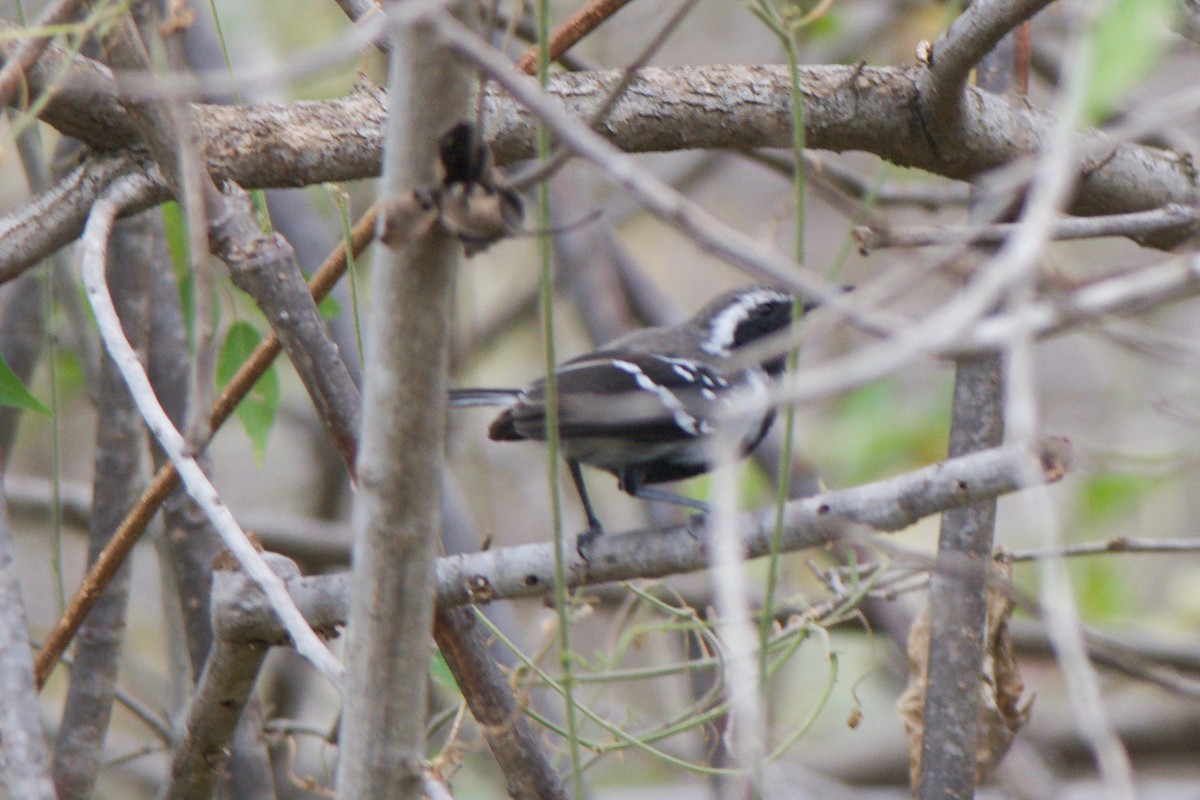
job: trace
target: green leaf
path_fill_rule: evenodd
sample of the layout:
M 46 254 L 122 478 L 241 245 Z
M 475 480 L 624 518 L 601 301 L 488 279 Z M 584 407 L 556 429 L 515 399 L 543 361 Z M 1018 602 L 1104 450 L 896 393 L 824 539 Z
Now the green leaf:
M 1151 476 L 1110 473 L 1099 473 L 1087 477 L 1077 494 L 1077 528 L 1089 530 L 1118 519 L 1123 515 L 1135 510 L 1148 493 L 1160 485 L 1161 479 Z
M 830 422 L 817 431 L 816 444 L 820 454 L 815 460 L 822 465 L 824 473 L 837 484 L 858 484 L 944 458 L 950 413 L 948 384 L 930 384 L 935 391 L 915 393 L 893 381 L 880 381 L 849 392 L 839 399 Z
M 172 200 L 161 205 L 161 214 L 168 251 L 178 284 L 182 312 L 189 345 L 194 344 L 194 307 L 193 302 L 194 282 L 190 267 L 189 244 L 186 221 L 178 204 Z
M 256 456 L 261 463 L 265 449 L 266 441 L 273 424 L 280 403 L 280 389 L 278 375 L 272 365 L 259 379 L 238 406 L 235 413 L 245 429 L 253 444 Z M 246 322 L 238 321 L 229 327 L 219 353 L 216 368 L 217 386 L 224 388 L 261 340 L 261 336 L 253 326 Z
M 1110 0 L 1104 9 L 1098 12 L 1090 34 L 1092 47 L 1089 79 L 1084 102 L 1085 119 L 1092 123 L 1102 120 L 1157 66 L 1170 40 L 1170 24 L 1176 11 L 1177 0 Z
M 0 405 L 8 406 L 50 415 L 50 411 L 31 394 L 1 356 L 0 359 Z
M 341 312 L 341 307 L 331 293 L 325 297 L 318 305 L 318 312 L 322 319 L 327 320 L 331 320 L 337 317 Z
M 1097 557 L 1073 560 L 1068 569 L 1075 592 L 1081 615 L 1085 620 L 1093 622 L 1115 622 L 1128 619 L 1136 614 L 1137 603 L 1132 591 L 1126 566 L 1117 559 Z
M 454 678 L 444 658 L 441 653 L 436 651 L 430 655 L 429 671 L 434 683 L 444 690 L 456 695 L 461 694 Z

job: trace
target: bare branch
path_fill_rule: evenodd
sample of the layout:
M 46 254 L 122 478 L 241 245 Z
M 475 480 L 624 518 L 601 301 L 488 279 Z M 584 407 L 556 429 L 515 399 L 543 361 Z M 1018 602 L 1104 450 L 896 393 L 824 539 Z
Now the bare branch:
M 129 591 L 129 568 L 116 572 L 76 637 L 75 655 L 63 716 L 57 734 L 54 761 L 54 778 L 60 800 L 92 798 L 115 695 L 119 653 L 124 639 L 126 609 Z M 89 521 L 88 560 L 93 563 L 142 488 L 141 455 L 144 444 L 144 426 L 126 387 L 110 357 L 103 361 L 97 408 L 101 422 L 96 429 L 93 506 Z M 114 230 L 110 248 L 108 274 L 116 295 L 121 323 L 132 344 L 144 353 L 148 331 L 150 261 L 158 219 L 145 214 L 120 222 Z
M 819 67 L 801 69 L 805 95 L 806 140 L 810 148 L 838 151 L 865 150 L 902 166 L 916 167 L 959 180 L 1017 161 L 1040 149 L 1054 119 L 1046 113 L 1014 106 L 971 87 L 961 134 L 951 146 L 934 147 L 922 133 L 915 68 Z M 197 129 L 205 131 L 209 167 L 214 177 L 248 187 L 292 186 L 376 176 L 386 104 L 378 91 L 366 87 L 338 100 L 235 106 L 194 106 Z M 637 86 L 626 92 L 607 120 L 605 134 L 626 153 L 704 148 L 786 147 L 790 144 L 787 71 L 783 67 L 710 66 L 642 69 Z M 168 197 L 160 176 L 136 150 L 130 155 L 93 157 L 47 194 L 0 221 L 0 282 L 79 235 L 89 207 L 117 175 L 145 175 L 146 187 L 130 210 L 138 210 Z M 1113 141 L 1095 132 L 1084 137 L 1089 158 L 1081 165 L 1079 185 L 1068 212 L 1083 216 L 1141 211 L 1195 200 L 1197 179 L 1186 159 L 1166 151 Z M 532 157 L 537 118 L 489 89 L 483 101 L 488 139 L 500 164 Z M 587 120 L 619 80 L 621 72 L 555 74 L 549 92 L 572 117 Z M 43 116 L 65 132 L 94 139 L 96 129 L 125 142 L 136 136 L 126 119 L 120 133 L 100 125 L 80 125 L 97 114 L 91 95 L 82 92 L 71 102 L 49 103 Z M 1170 248 L 1197 232 L 1195 225 L 1183 225 L 1138 240 L 1159 248 Z M 113 96 L 109 115 L 125 118 Z
M 1200 219 L 1200 209 L 1176 204 L 1172 204 L 1162 208 L 1139 212 L 1082 218 L 1066 218 L 1057 223 L 1051 237 L 1056 240 L 1072 240 L 1108 236 L 1120 236 L 1135 239 L 1145 238 L 1165 229 L 1176 228 L 1181 225 L 1195 225 Z M 915 247 L 937 245 L 1000 244 L 1017 229 L 1015 223 L 996 223 L 988 225 L 952 227 L 944 226 L 914 226 L 898 228 L 855 227 L 853 234 L 861 252 L 865 254 L 874 249 L 890 247 Z
M 176 598 L 164 598 L 164 602 L 178 603 L 189 666 L 184 684 L 190 686 L 201 673 L 212 641 L 210 614 L 210 589 L 213 559 L 220 550 L 220 539 L 182 487 L 176 487 L 163 504 L 163 518 L 167 534 L 162 537 L 160 553 L 163 569 L 171 572 Z M 179 290 L 169 258 L 163 257 L 152 266 L 151 282 L 150 334 L 147 363 L 147 373 L 156 394 L 173 424 L 182 429 L 188 412 L 189 352 Z M 152 454 L 156 468 L 173 471 L 168 457 L 155 445 Z M 203 467 L 208 468 L 207 455 L 201 447 L 197 453 Z M 113 527 L 115 536 L 128 535 L 122 524 Z M 253 524 L 242 522 L 252 530 Z
M 534 800 L 566 800 L 567 794 L 562 782 L 542 753 L 540 737 L 524 714 L 506 679 L 489 653 L 490 633 L 480 625 L 472 608 L 447 608 L 436 611 L 435 640 L 462 691 L 472 714 L 481 727 L 489 745 L 507 777 L 509 794 L 513 797 Z
M 447 373 L 453 314 L 451 298 L 460 250 L 459 241 L 440 225 L 402 246 L 390 234 L 393 210 L 414 188 L 436 183 L 440 136 L 470 114 L 473 73 L 438 41 L 410 23 L 394 19 L 389 66 L 390 109 L 379 198 L 381 246 L 376 249 L 372 273 L 372 305 L 364 378 L 361 449 L 357 464 L 359 486 L 354 515 L 353 590 L 346 657 L 347 680 L 337 781 L 338 798 L 384 797 L 411 800 L 422 797 L 423 762 L 426 758 L 424 725 L 414 723 L 427 713 L 427 644 L 433 624 L 434 564 L 441 530 L 441 474 L 445 444 Z M 389 3 L 389 13 L 406 4 Z
M 160 468 L 86 576 L 46 638 L 36 660 L 36 675 L 39 688 L 44 684 L 58 658 L 64 650 L 83 619 L 94 604 L 100 591 L 131 550 L 151 518 L 173 489 L 178 486 L 178 476 L 173 465 L 167 464 Z M 281 350 L 278 338 L 273 333 L 260 343 L 217 398 L 211 411 L 210 426 L 214 432 L 229 417 Z M 346 251 L 340 247 L 322 265 L 310 282 L 310 290 L 315 301 L 324 298 L 346 269 Z M 361 253 L 373 237 L 375 215 L 369 212 L 355 226 L 351 234 L 351 249 L 356 255 Z
M 822 546 L 838 539 L 849 525 L 862 525 L 882 532 L 902 529 L 922 518 L 976 500 L 1020 490 L 1027 466 L 1037 470 L 1048 483 L 1059 480 L 1069 468 L 1069 447 L 1063 439 L 1049 438 L 1031 447 L 1011 445 L 941 462 L 891 479 L 790 502 L 786 505 L 781 553 Z M 588 561 L 575 554 L 567 568 L 571 587 L 703 570 L 709 568 L 709 531 L 701 524 L 601 536 L 590 544 Z M 437 562 L 437 604 L 443 607 L 507 598 L 545 596 L 551 589 L 553 570 L 553 544 L 543 542 L 440 558 Z M 289 583 L 289 589 L 313 626 L 323 630 L 343 624 L 347 617 L 350 576 L 344 574 L 308 577 Z M 243 600 L 213 613 L 227 636 L 234 640 L 282 643 L 286 636 L 272 612 L 263 602 Z M 775 518 L 774 507 L 740 515 L 738 529 L 748 558 L 767 555 Z
M 158 796 L 160 800 L 207 800 L 211 798 L 230 753 L 234 734 L 269 649 L 254 642 L 232 641 L 223 636 L 218 617 L 214 617 L 215 638 L 209 657 L 189 706 L 184 735 L 173 753 L 170 780 L 164 784 Z M 214 610 L 254 597 L 271 604 L 261 593 L 260 583 L 237 571 L 220 568 L 214 572 L 213 603 Z M 295 565 L 283 557 L 268 553 L 263 557 L 269 559 L 272 572 L 281 583 L 293 581 L 299 575 Z
M 125 185 L 119 183 L 97 203 L 84 235 L 82 272 L 84 285 L 108 351 L 121 372 L 140 411 L 148 426 L 171 459 L 189 493 L 200 505 L 239 563 L 271 599 L 293 638 L 297 650 L 308 659 L 332 682 L 340 688 L 342 673 L 341 665 L 305 623 L 288 596 L 282 584 L 263 562 L 245 536 L 194 458 L 186 452 L 182 438 L 157 401 L 139 361 L 121 330 L 104 278 L 104 263 L 109 231 L 128 191 Z
M 50 775 L 50 757 L 45 739 L 33 673 L 28 630 L 19 576 L 21 565 L 13 549 L 12 531 L 8 523 L 7 510 L 0 495 L 0 693 L 5 699 L 0 705 L 0 774 L 11 796 L 31 800 L 55 800 L 56 794 Z
M 942 140 L 943 134 L 935 133 L 939 126 L 951 127 L 958 121 L 963 102 L 967 98 L 966 85 L 969 74 L 979 61 L 1000 42 L 1005 35 L 1048 5 L 1053 0 L 973 0 L 933 46 L 926 60 L 929 68 L 918 81 L 928 121 L 930 137 Z
M 52 36 L 43 30 L 26 38 L 9 53 L 5 55 L 5 63 L 0 72 L 0 106 L 9 106 L 13 101 L 25 75 L 37 61 L 49 44 Z M 48 7 L 44 9 L 32 26 L 35 30 L 48 28 L 68 20 L 81 4 L 82 0 L 59 0 Z
M 554 31 L 547 45 L 552 61 L 581 40 L 602 23 L 612 16 L 631 0 L 591 0 L 582 6 L 565 22 Z M 517 69 L 528 74 L 533 73 L 537 57 L 537 47 L 533 46 L 526 50 L 514 63 Z

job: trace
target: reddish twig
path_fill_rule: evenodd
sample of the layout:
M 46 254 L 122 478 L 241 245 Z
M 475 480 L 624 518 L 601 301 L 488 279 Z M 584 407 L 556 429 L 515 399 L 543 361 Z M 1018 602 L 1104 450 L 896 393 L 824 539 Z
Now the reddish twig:
M 548 45 L 550 61 L 557 60 L 560 56 L 628 3 L 631 0 L 591 0 L 552 33 Z M 527 49 L 515 62 L 516 68 L 529 74 L 533 73 L 537 61 L 538 49 L 536 45 Z
M 39 691 L 86 616 L 103 590 L 122 563 L 159 507 L 178 484 L 178 473 L 168 464 L 159 469 L 86 575 L 45 640 L 35 660 L 35 674 Z M 258 346 L 214 402 L 210 415 L 212 434 L 226 420 L 280 352 L 281 344 L 273 331 Z M 595 0 L 570 19 L 551 36 L 551 58 L 555 59 L 630 0 Z M 347 262 L 344 242 L 327 258 L 308 284 L 315 301 L 323 299 L 345 272 Z M 373 238 L 378 207 L 372 205 L 354 225 L 351 235 L 351 249 L 356 257 Z M 526 72 L 532 72 L 532 63 L 527 67 L 518 64 Z M 588 23 L 579 22 L 585 15 Z
M 160 468 L 96 560 L 45 640 L 35 660 L 35 672 L 38 688 L 42 687 L 80 625 L 159 507 L 178 484 L 178 474 L 172 465 L 166 464 Z M 279 338 L 272 331 L 258 346 L 215 400 L 210 413 L 210 425 L 213 433 L 223 424 L 281 351 Z M 345 246 L 339 246 L 322 265 L 308 284 L 315 301 L 323 299 L 345 272 L 347 260 Z M 376 216 L 372 207 L 359 219 L 351 233 L 351 250 L 357 257 L 373 238 Z

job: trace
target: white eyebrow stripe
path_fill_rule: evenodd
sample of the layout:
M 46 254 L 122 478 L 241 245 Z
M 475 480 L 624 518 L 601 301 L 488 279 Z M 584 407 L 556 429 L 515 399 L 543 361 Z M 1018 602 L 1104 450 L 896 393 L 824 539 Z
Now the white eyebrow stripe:
M 701 434 L 705 426 L 688 412 L 680 401 L 669 389 L 656 383 L 646 375 L 638 365 L 631 362 L 614 359 L 611 365 L 633 376 L 639 388 L 655 395 L 666 409 L 671 412 L 675 424 L 683 431 L 694 436 Z
M 747 318 L 751 309 L 767 301 L 779 299 L 782 294 L 772 289 L 760 289 L 738 297 L 738 301 L 722 311 L 710 320 L 708 336 L 700 342 L 701 349 L 714 356 L 727 356 L 734 340 L 734 336 L 740 323 Z

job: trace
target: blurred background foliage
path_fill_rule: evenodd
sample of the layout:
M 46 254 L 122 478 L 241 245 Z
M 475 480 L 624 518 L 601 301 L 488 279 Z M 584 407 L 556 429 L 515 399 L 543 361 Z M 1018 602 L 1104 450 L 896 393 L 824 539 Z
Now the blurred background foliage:
M 1036 366 L 1043 432 L 1068 436 L 1078 452 L 1076 472 L 1053 490 L 1070 543 L 1128 538 L 1194 538 L 1198 509 L 1195 347 L 1172 359 L 1162 342 L 1194 342 L 1200 319 L 1186 303 L 1109 327 L 1087 328 L 1038 346 Z M 693 575 L 637 585 L 586 590 L 575 620 L 582 703 L 597 716 L 584 725 L 593 783 L 601 797 L 680 796 L 715 783 L 702 769 L 680 767 L 720 758 L 721 718 L 708 713 L 717 702 L 707 577 Z M 915 592 L 811 622 L 802 613 L 829 601 L 829 588 L 815 573 L 846 561 L 841 549 L 786 556 L 778 603 L 797 612 L 781 616 L 771 688 L 772 746 L 790 742 L 776 764 L 807 776 L 810 769 L 850 781 L 902 786 L 906 778 L 904 743 L 893 705 L 905 678 L 902 623 L 922 601 Z M 343 537 L 352 492 L 289 366 L 281 362 L 240 425 L 226 425 L 212 446 L 215 481 L 234 512 L 263 523 L 260 533 L 286 543 L 302 521 L 323 523 L 326 535 Z M 952 377 L 949 364 L 926 360 L 876 383 L 797 410 L 795 469 L 830 488 L 854 486 L 937 461 L 945 455 Z M 540 374 L 535 238 L 507 240 L 463 265 L 458 292 L 453 382 L 460 386 L 518 386 Z M 1072 561 L 1074 587 L 1085 621 L 1123 641 L 1200 669 L 1194 633 L 1200 614 L 1200 570 L 1193 556 L 1106 554 Z M 556 177 L 552 192 L 564 223 L 601 215 L 563 239 L 599 228 L 612 235 L 607 255 L 657 292 L 659 315 L 678 318 L 745 278 L 633 206 L 630 200 L 573 163 Z M 810 185 L 806 202 L 806 264 L 901 313 L 918 317 L 961 285 L 965 268 L 938 249 L 856 252 L 849 231 L 868 211 L 895 223 L 960 223 L 962 210 L 850 203 L 850 214 Z M 545 540 L 550 525 L 543 449 L 486 441 L 489 411 L 466 410 L 450 415 L 449 458 L 472 534 L 450 550 Z M 46 337 L 54 346 L 54 385 L 44 364 L 31 388 L 57 415 L 25 414 L 12 472 L 36 490 L 58 483 L 64 498 L 89 482 L 94 427 L 71 317 L 56 300 Z M 789 178 L 737 153 L 684 152 L 637 157 L 725 221 L 788 251 L 793 232 Z M 906 0 L 838 0 L 799 36 L 800 63 L 911 64 L 917 41 L 934 38 L 955 12 L 955 4 Z M 347 22 L 328 0 L 275 4 L 214 1 L 234 69 L 286 67 L 331 41 Z M 1117 725 L 1151 769 L 1196 780 L 1196 738 L 1168 735 L 1200 723 L 1196 704 L 1113 676 L 1109 685 Z M 740 2 L 702 1 L 651 64 L 779 63 L 780 43 Z M 59 568 L 68 591 L 82 572 L 83 544 L 68 514 L 57 567 L 53 511 L 44 503 L 9 500 L 16 516 L 31 624 L 43 632 L 57 616 Z M 134 557 L 135 593 L 121 682 L 163 713 L 172 707 L 168 624 L 152 599 L 159 589 L 152 545 L 144 543 Z M 343 234 L 342 192 L 353 219 L 373 201 L 373 181 L 271 193 L 272 222 L 292 239 L 306 268 L 313 269 Z M 536 601 L 489 607 L 492 622 L 513 644 L 504 661 L 548 729 L 559 725 L 554 697 L 553 614 Z M 1032 623 L 1019 643 L 1036 706 L 1023 741 L 1067 775 L 1089 770 L 1049 658 Z M 471 724 L 457 717 L 457 691 L 437 656 L 430 667 L 438 699 L 430 721 L 442 764 L 462 763 L 453 784 L 457 798 L 495 797 L 501 780 Z M 600 265 L 562 262 L 555 311 L 560 359 L 590 349 L 589 313 L 616 301 L 621 325 L 639 324 L 611 274 L 588 281 L 579 275 Z M 1053 245 L 1045 254 L 1043 283 L 1049 292 L 1161 258 L 1120 239 Z M 288 653 L 271 655 L 275 680 L 263 690 L 269 712 L 325 731 L 337 717 L 334 694 L 305 672 Z M 165 762 L 133 717 L 118 710 L 101 794 L 139 797 Z M 578 56 L 609 68 L 628 63 L 673 10 L 666 3 L 634 2 L 579 46 Z M 350 54 L 340 68 L 290 82 L 246 100 L 316 98 L 343 95 L 360 79 L 381 81 L 382 58 Z M 268 328 L 242 293 L 222 281 L 215 291 L 224 354 L 216 378 Z M 681 518 L 620 495 L 609 476 L 590 473 L 589 486 L 610 529 L 619 530 Z M 303 783 L 329 784 L 333 748 L 295 728 L 294 797 L 315 795 Z M 1178 46 L 1136 86 L 1141 99 L 1181 87 L 1200 67 L 1194 47 Z M 942 181 L 859 154 L 820 156 L 874 184 L 935 185 Z M 371 298 L 353 298 L 345 281 L 328 311 L 345 358 L 357 363 L 356 329 Z M 934 552 L 936 519 L 887 539 L 892 551 L 862 549 L 854 556 L 865 565 Z M 819 326 L 799 362 L 818 364 L 867 341 L 859 331 Z M 1051 62 L 1078 4 L 1063 1 L 1034 21 L 1034 44 Z M 0 157 L 0 204 L 13 209 L 28 197 L 9 133 Z M 773 465 L 745 465 L 743 501 L 750 508 L 772 502 Z M 1002 500 L 998 541 L 1012 551 L 1042 547 L 1042 531 L 1015 525 Z M 196 52 L 215 45 L 212 11 L 200 4 Z M 61 675 L 44 694 L 51 725 L 63 696 Z M 564 491 L 568 530 L 584 527 L 572 493 Z M 1017 586 L 1036 594 L 1036 569 L 1018 564 Z M 1039 73 L 1030 102 L 1047 103 L 1053 80 Z M 177 265 L 180 220 L 163 210 Z M 57 293 L 78 292 L 72 271 L 56 274 Z M 553 19 L 563 19 L 578 3 L 556 0 Z M 706 494 L 703 477 L 683 488 L 694 497 Z M 48 153 L 56 136 L 41 126 Z M 313 572 L 339 564 L 306 562 Z

